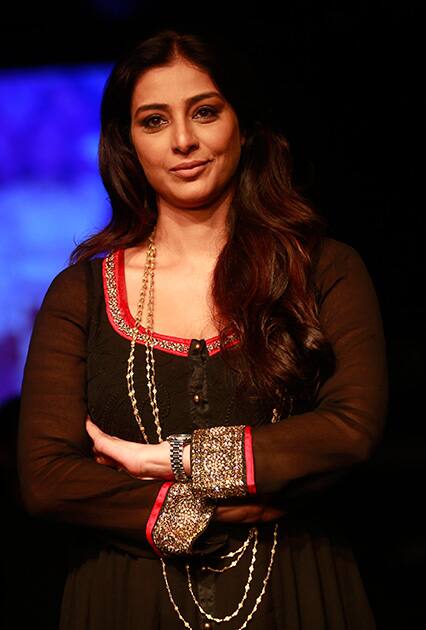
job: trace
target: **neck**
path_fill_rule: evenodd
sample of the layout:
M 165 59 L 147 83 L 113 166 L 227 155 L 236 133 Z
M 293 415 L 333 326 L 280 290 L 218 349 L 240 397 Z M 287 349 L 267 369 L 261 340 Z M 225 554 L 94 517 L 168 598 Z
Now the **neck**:
M 162 200 L 158 204 L 158 215 L 155 236 L 156 247 L 162 250 L 170 260 L 177 260 L 181 263 L 198 261 L 216 259 L 226 242 L 228 237 L 226 223 L 230 205 L 230 200 L 220 202 L 215 207 L 192 209 L 181 209 L 168 204 Z

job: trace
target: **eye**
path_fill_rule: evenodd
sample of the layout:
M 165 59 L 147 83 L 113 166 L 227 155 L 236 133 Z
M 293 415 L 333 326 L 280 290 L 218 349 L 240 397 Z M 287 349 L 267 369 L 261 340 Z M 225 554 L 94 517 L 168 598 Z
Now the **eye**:
M 217 109 L 211 106 L 201 106 L 197 111 L 194 117 L 197 117 L 203 119 L 209 119 L 216 118 L 218 113 Z
M 163 123 L 167 122 L 160 116 L 158 115 L 153 115 L 146 118 L 141 121 L 141 125 L 145 128 L 149 130 L 152 129 L 157 129 L 161 127 Z

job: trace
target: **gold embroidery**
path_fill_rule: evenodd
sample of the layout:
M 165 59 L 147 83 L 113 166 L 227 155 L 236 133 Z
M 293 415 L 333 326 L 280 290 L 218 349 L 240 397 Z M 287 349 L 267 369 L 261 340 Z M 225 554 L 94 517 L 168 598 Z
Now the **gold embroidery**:
M 238 496 L 244 496 L 247 492 L 245 475 L 244 440 L 245 425 L 227 427 L 223 426 L 204 429 L 198 429 L 193 432 L 191 447 L 191 467 L 192 485 L 194 492 L 197 496 L 203 496 L 217 499 Z
M 153 529 L 152 533 L 153 541 L 160 552 L 165 555 L 178 554 L 189 554 L 196 539 L 207 527 L 214 511 L 214 505 L 204 498 L 195 496 L 191 488 L 191 484 L 178 482 L 171 485 Z
M 107 307 L 111 316 L 114 325 L 121 334 L 131 340 L 133 328 L 126 322 L 121 311 L 118 296 L 118 290 L 116 278 L 116 253 L 112 252 L 104 260 L 107 297 Z M 190 345 L 189 343 L 181 342 L 159 338 L 153 333 L 153 341 L 154 347 L 182 354 L 188 354 Z M 210 355 L 221 348 L 220 339 L 218 338 L 205 344 Z M 139 330 L 135 341 L 146 345 L 150 337 L 144 332 Z M 230 335 L 228 338 L 229 343 L 235 342 L 238 338 L 234 335 Z

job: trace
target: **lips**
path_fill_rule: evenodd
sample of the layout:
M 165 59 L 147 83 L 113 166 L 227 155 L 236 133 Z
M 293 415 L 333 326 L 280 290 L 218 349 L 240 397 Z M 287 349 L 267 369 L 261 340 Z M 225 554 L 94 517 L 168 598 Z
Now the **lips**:
M 202 160 L 204 161 L 197 160 L 199 161 L 195 161 L 183 162 L 178 164 L 170 170 L 173 171 L 179 171 L 190 170 L 203 165 L 207 164 L 210 160 Z
M 182 163 L 170 170 L 171 174 L 176 178 L 187 181 L 193 181 L 203 174 L 209 167 L 211 160 L 205 161 L 194 161 L 190 162 Z

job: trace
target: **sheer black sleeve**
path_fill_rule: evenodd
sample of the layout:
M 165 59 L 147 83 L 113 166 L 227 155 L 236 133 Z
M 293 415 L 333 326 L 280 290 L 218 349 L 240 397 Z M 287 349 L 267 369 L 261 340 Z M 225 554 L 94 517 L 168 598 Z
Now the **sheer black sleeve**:
M 87 414 L 86 393 L 86 368 L 88 325 L 88 278 L 90 263 L 81 262 L 66 268 L 51 283 L 35 321 L 23 377 L 18 449 L 18 464 L 23 500 L 30 513 L 53 518 L 61 521 L 104 529 L 136 542 L 146 542 L 146 525 L 163 481 L 140 481 L 123 472 L 96 463 L 91 457 L 91 442 L 85 430 L 85 419 Z
M 328 238 L 317 269 L 316 281 L 321 294 L 320 315 L 321 325 L 335 352 L 337 363 L 335 374 L 325 381 L 318 393 L 315 408 L 311 411 L 292 416 L 277 424 L 267 425 L 253 429 L 252 438 L 256 489 L 258 493 L 281 493 L 282 498 L 314 493 L 338 480 L 341 473 L 355 464 L 364 462 L 371 456 L 382 436 L 387 407 L 388 389 L 385 342 L 378 300 L 371 278 L 361 257 L 351 246 Z

